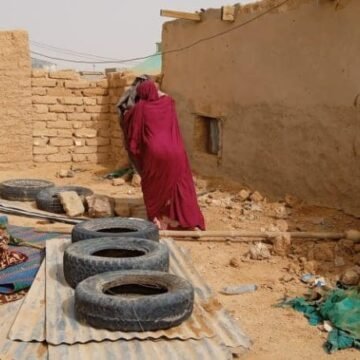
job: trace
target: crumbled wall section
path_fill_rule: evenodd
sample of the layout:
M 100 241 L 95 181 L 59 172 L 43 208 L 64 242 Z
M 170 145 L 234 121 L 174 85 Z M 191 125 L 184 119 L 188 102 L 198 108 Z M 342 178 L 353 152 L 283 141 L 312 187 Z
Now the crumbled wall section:
M 240 26 L 282 0 L 267 0 L 247 7 L 240 7 L 235 22 L 230 24 L 221 20 L 221 10 L 210 10 L 202 13 L 202 22 L 178 20 L 164 23 L 162 49 L 166 53 L 163 57 L 163 90 L 175 98 L 182 131 L 193 167 L 202 174 L 213 176 L 225 176 L 257 189 L 273 198 L 281 198 L 287 193 L 295 195 L 309 203 L 342 209 L 349 213 L 360 216 L 360 69 L 358 60 L 360 56 L 360 30 L 359 23 L 360 1 L 325 1 L 294 0 L 246 25 Z M 201 138 L 196 122 L 198 116 L 213 117 L 221 119 L 221 153 L 219 157 L 208 153 L 205 147 L 198 144 Z M 202 42 L 198 41 L 219 33 L 224 34 Z M 170 51 L 179 48 L 187 49 L 175 53 Z M 226 32 L 236 26 L 237 30 Z
M 127 161 L 115 105 L 127 84 L 127 74 L 113 73 L 98 81 L 91 81 L 80 78 L 79 73 L 70 70 L 64 71 L 49 72 L 42 70 L 33 70 L 31 79 L 32 91 L 33 123 L 33 156 L 34 162 L 41 163 L 49 162 L 54 163 L 97 163 L 106 164 L 111 162 L 119 164 Z
M 0 163 L 17 163 L 28 162 L 32 160 L 32 119 L 31 96 L 31 88 L 30 77 L 31 67 L 28 44 L 28 34 L 24 31 L 2 31 L 0 34 Z

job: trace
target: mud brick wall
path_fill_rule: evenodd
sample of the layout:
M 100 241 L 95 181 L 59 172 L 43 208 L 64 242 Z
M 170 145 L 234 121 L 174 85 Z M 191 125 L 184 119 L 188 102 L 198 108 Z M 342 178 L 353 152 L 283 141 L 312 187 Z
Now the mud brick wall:
M 284 5 L 240 29 L 198 44 L 185 51 L 163 54 L 163 90 L 175 98 L 182 132 L 193 167 L 203 175 L 228 177 L 258 190 L 273 199 L 282 199 L 287 192 L 311 204 L 338 208 L 360 217 L 360 69 L 358 60 L 360 55 L 360 28 L 359 23 L 360 1 L 332 1 L 292 0 Z M 164 51 L 185 47 L 211 35 L 226 31 L 231 27 L 240 25 L 278 4 L 281 0 L 266 0 L 260 3 L 237 7 L 236 20 L 231 24 L 221 20 L 221 10 L 209 10 L 203 13 L 201 22 L 178 20 L 165 23 L 163 29 L 162 47 Z M 209 119 L 221 124 L 219 139 L 220 153 L 214 154 L 208 150 L 208 142 L 213 139 Z
M 30 79 L 31 65 L 28 44 L 28 34 L 24 31 L 4 31 L 0 33 L 0 164 L 5 163 L 9 163 L 14 164 L 32 161 L 32 118 L 31 95 L 31 84 Z
M 103 164 L 114 163 L 118 165 L 126 163 L 127 159 L 117 113 L 115 105 L 127 85 L 132 81 L 133 77 L 123 73 L 113 73 L 108 76 L 96 81 L 91 81 L 81 78 L 79 73 L 71 70 L 51 72 L 43 70 L 33 70 L 31 76 L 33 120 L 33 160 L 37 163 L 99 163 Z

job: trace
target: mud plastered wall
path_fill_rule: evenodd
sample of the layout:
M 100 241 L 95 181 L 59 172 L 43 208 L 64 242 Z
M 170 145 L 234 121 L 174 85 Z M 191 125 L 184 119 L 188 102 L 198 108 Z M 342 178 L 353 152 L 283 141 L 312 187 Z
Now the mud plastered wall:
M 32 88 L 33 126 L 33 158 L 35 163 L 45 163 L 49 162 L 58 163 L 98 163 L 103 164 L 114 163 L 119 165 L 127 162 L 127 157 L 123 143 L 123 139 L 119 124 L 119 118 L 115 106 L 125 87 L 133 82 L 134 76 L 123 73 L 110 73 L 104 78 L 96 81 L 92 81 L 81 78 L 78 72 L 70 70 L 64 71 L 48 72 L 44 70 L 33 70 L 31 82 Z
M 287 193 L 295 195 L 312 204 L 335 207 L 360 217 L 360 203 L 357 198 L 360 191 L 360 69 L 358 62 L 360 55 L 359 1 L 338 2 L 334 1 L 291 1 L 286 5 L 237 30 L 197 45 L 184 51 L 165 55 L 163 59 L 163 89 L 176 99 L 182 130 L 193 166 L 196 170 L 205 175 L 229 177 L 259 190 L 274 198 L 279 198 Z M 260 5 L 239 9 L 234 24 L 221 21 L 221 10 L 210 10 L 202 14 L 203 22 L 180 20 L 165 23 L 163 30 L 163 51 L 183 47 L 205 37 L 227 30 L 252 18 L 277 1 L 266 1 Z M 220 143 L 221 149 L 217 155 L 209 153 L 206 146 L 199 146 L 201 139 L 206 142 L 209 134 L 198 123 L 210 118 L 219 119 L 221 124 Z
M 2 31 L 0 34 L 0 164 L 28 162 L 32 160 L 32 118 L 31 95 L 31 84 L 30 77 L 31 67 L 28 44 L 28 36 L 26 32 L 22 31 Z

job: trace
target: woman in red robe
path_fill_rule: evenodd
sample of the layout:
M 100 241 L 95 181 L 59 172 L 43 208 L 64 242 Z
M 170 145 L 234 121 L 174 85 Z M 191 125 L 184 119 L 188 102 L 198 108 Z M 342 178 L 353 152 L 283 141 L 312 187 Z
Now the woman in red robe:
M 178 124 L 174 100 L 167 95 L 160 96 L 154 82 L 148 80 L 141 83 L 137 88 L 138 102 L 125 115 L 123 127 L 129 155 L 141 177 L 141 185 L 144 197 L 148 218 L 156 223 L 160 229 L 205 229 L 204 219 L 198 204 L 191 171 Z

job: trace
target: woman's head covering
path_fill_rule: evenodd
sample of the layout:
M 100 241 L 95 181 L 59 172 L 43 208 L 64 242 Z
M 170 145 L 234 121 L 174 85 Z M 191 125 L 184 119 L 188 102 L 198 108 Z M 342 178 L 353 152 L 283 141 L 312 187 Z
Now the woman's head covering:
M 146 80 L 141 83 L 137 88 L 137 94 L 140 100 L 151 101 L 155 101 L 159 99 L 158 91 L 154 82 L 150 80 Z

